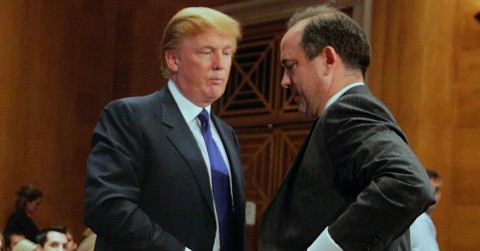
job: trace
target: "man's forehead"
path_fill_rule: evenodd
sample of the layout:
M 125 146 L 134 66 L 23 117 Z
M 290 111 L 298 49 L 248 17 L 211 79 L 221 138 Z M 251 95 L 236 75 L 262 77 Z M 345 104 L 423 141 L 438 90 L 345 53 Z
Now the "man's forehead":
M 281 48 L 289 46 L 299 46 L 305 26 L 308 24 L 307 20 L 301 20 L 289 29 L 287 31 L 284 35 L 281 42 Z
M 298 41 L 299 40 L 302 33 L 301 34 L 301 30 L 294 28 L 290 29 L 284 34 L 284 35 L 281 41 L 281 45 L 282 47 L 286 44 L 288 44 L 295 40 L 296 41 Z
M 281 52 L 280 54 L 282 65 L 284 65 L 290 61 L 294 61 L 299 59 L 299 57 L 303 57 L 303 50 L 300 45 L 301 33 L 300 31 L 293 31 L 290 33 L 286 33 L 282 40 L 281 45 Z
M 47 240 L 51 241 L 55 239 L 56 240 L 60 239 L 61 240 L 65 240 L 66 243 L 67 239 L 67 235 L 64 233 L 59 232 L 55 231 L 49 231 L 47 234 Z

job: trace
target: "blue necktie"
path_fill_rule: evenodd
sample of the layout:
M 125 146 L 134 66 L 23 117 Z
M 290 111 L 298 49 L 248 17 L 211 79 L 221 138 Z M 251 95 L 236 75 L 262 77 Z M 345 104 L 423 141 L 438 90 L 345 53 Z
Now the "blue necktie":
M 233 211 L 231 198 L 229 174 L 226 164 L 217 146 L 212 137 L 209 120 L 209 114 L 204 108 L 198 116 L 201 122 L 201 131 L 207 148 L 211 169 L 211 173 L 212 179 L 214 200 L 218 218 L 221 249 L 223 251 L 232 250 L 232 242 L 231 238 L 233 237 Z

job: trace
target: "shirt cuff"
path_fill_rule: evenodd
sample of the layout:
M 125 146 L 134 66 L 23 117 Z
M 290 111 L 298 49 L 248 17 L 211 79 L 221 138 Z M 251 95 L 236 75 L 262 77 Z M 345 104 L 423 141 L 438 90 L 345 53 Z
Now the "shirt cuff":
M 307 250 L 308 251 L 343 251 L 343 250 L 331 237 L 328 231 L 328 227 L 327 227 L 312 244 Z

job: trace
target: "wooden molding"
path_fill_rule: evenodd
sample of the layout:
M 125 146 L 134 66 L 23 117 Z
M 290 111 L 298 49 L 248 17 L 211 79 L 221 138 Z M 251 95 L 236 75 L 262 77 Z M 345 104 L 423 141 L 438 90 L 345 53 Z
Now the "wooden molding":
M 322 3 L 326 3 L 329 1 L 307 0 L 254 0 L 250 1 L 244 1 L 236 3 L 213 7 L 216 9 L 232 16 L 241 22 L 243 26 L 271 22 L 286 19 L 293 15 L 295 11 L 311 6 L 317 5 Z M 358 22 L 367 34 L 368 38 L 370 36 L 372 0 L 339 0 L 331 5 L 340 8 L 353 7 L 353 19 Z

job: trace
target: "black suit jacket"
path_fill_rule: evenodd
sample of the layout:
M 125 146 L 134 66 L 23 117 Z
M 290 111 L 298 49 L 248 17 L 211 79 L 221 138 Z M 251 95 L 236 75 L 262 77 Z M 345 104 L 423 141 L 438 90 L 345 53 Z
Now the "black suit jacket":
M 165 88 L 148 96 L 127 98 L 114 101 L 106 106 L 94 131 L 91 152 L 88 158 L 86 189 L 86 211 L 84 221 L 98 236 L 95 250 L 184 250 L 185 246 L 193 250 L 212 250 L 216 228 L 212 193 L 207 168 L 199 148 L 193 136 L 169 90 Z M 236 237 L 235 245 L 240 251 L 245 249 L 245 203 L 244 180 L 240 159 L 238 142 L 233 129 L 218 118 L 212 115 L 212 120 L 223 142 L 231 168 Z
M 261 227 L 260 250 L 306 250 L 328 225 L 331 236 L 343 250 L 410 250 L 408 227 L 434 200 L 434 193 L 424 169 L 409 147 L 405 136 L 386 107 L 378 100 L 373 97 L 365 85 L 351 88 L 322 113 L 315 123 L 296 158 L 278 192 L 265 212 Z

